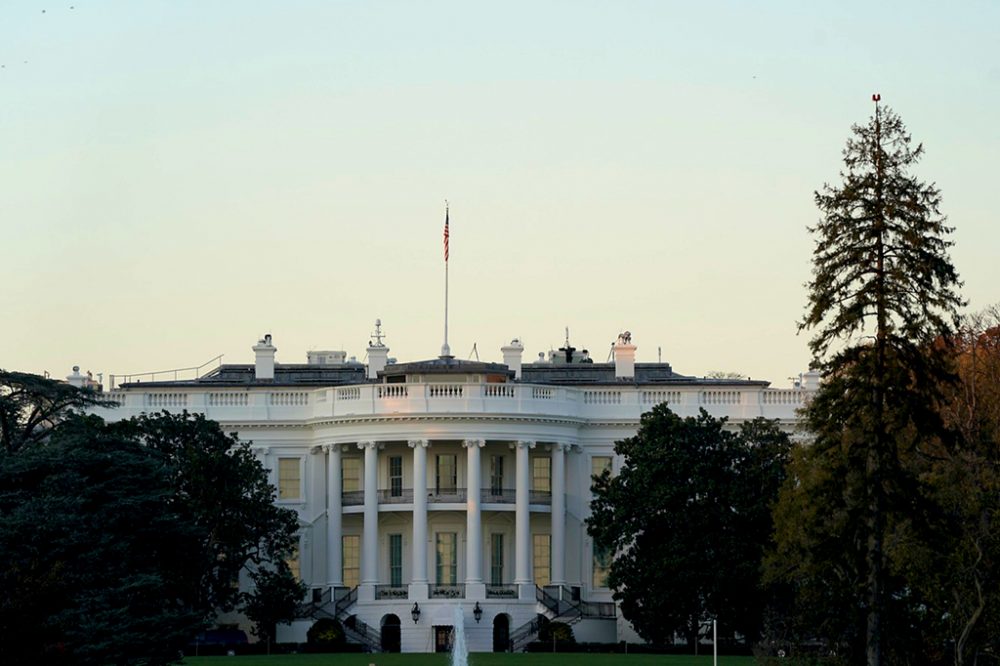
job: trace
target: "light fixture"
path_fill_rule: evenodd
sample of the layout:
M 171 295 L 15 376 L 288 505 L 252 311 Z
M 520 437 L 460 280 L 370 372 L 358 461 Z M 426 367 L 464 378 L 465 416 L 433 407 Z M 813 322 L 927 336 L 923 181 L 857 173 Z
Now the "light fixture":
M 411 610 L 411 616 L 414 622 L 414 623 L 418 623 L 421 612 L 418 603 L 414 603 L 414 604 Z
M 483 614 L 483 610 L 477 601 L 473 610 L 474 619 L 478 625 L 481 619 Z

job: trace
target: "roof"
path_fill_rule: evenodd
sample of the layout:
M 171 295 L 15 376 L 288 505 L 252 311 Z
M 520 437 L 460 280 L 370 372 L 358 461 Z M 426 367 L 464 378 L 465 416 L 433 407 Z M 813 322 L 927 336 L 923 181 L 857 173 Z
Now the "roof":
M 453 357 L 440 357 L 436 359 L 387 365 L 383 371 L 379 372 L 379 376 L 392 377 L 417 374 L 425 375 L 432 374 L 505 374 L 509 379 L 513 379 L 514 373 L 505 364 L 476 361 L 469 361 L 457 359 Z

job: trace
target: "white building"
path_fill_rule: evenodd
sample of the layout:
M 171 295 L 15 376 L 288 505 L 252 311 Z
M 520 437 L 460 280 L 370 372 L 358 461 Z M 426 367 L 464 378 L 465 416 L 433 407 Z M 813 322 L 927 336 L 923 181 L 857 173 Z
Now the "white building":
M 446 647 L 456 604 L 463 610 L 470 651 L 518 649 L 537 636 L 537 614 L 572 624 L 577 641 L 609 642 L 638 639 L 617 612 L 603 580 L 608 557 L 594 548 L 583 523 L 589 513 L 591 474 L 621 466 L 612 449 L 616 441 L 635 434 L 641 414 L 664 400 L 683 417 L 704 409 L 735 424 L 760 416 L 779 419 L 790 428 L 796 421 L 795 411 L 815 386 L 816 376 L 808 375 L 792 389 L 772 389 L 766 381 L 702 379 L 675 374 L 668 363 L 637 363 L 629 334 L 622 334 L 613 348 L 613 363 L 597 363 L 568 345 L 533 363 L 522 363 L 523 345 L 516 339 L 502 349 L 503 363 L 461 361 L 448 356 L 414 363 L 392 363 L 377 331 L 364 366 L 340 352 L 310 352 L 307 364 L 277 364 L 270 335 L 254 345 L 255 364 L 219 366 L 203 376 L 188 380 L 110 382 L 121 407 L 101 414 L 111 420 L 164 409 L 202 413 L 251 443 L 278 490 L 278 504 L 297 511 L 301 528 L 297 571 L 311 590 L 309 616 L 279 630 L 279 640 L 302 641 L 315 618 L 334 616 L 344 622 L 348 639 L 391 650 L 426 652 Z

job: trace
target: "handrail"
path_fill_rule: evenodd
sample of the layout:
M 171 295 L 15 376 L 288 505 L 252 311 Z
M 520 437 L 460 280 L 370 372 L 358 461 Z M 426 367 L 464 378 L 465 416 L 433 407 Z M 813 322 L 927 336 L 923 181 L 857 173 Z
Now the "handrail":
M 200 365 L 196 366 L 159 371 L 136 373 L 132 373 L 119 375 L 113 374 L 109 374 L 109 389 L 112 390 L 118 385 L 131 383 L 138 378 L 150 377 L 149 381 L 156 381 L 156 375 L 173 375 L 174 382 L 179 379 L 178 373 L 194 371 L 194 379 L 201 377 L 201 369 L 212 364 L 222 365 L 221 361 L 224 355 L 220 354 Z

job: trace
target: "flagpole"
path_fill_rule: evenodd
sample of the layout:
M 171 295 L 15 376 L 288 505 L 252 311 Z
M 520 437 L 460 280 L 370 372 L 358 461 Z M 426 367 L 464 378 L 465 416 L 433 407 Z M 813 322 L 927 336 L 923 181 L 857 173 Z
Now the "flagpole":
M 445 270 L 445 307 L 444 316 L 444 344 L 442 345 L 441 358 L 450 358 L 451 356 L 448 341 L 448 269 L 449 247 L 449 205 L 446 199 L 446 218 L 444 232 L 444 248 Z

